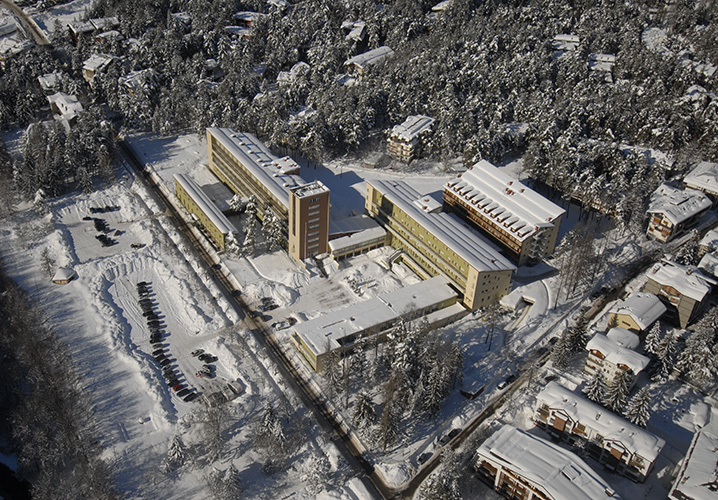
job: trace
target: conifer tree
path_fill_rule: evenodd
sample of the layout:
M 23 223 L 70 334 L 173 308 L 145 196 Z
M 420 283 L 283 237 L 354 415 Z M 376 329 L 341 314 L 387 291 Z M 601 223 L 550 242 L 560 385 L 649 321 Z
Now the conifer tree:
M 355 427 L 361 431 L 367 431 L 375 421 L 376 417 L 373 402 L 369 394 L 365 391 L 361 391 L 358 395 L 355 404 L 352 420 Z
M 667 332 L 663 338 L 661 339 L 656 348 L 656 366 L 654 371 L 653 380 L 660 380 L 664 381 L 668 379 L 673 369 L 675 356 L 676 342 L 675 337 L 672 332 Z
M 609 384 L 603 401 L 604 405 L 612 411 L 618 413 L 620 413 L 625 404 L 630 391 L 629 386 L 630 382 L 633 377 L 633 372 L 630 370 L 621 370 L 615 377 L 613 381 Z
M 713 330 L 707 327 L 703 327 L 693 333 L 688 339 L 685 346 L 678 359 L 678 364 L 685 377 L 692 383 L 702 388 L 715 380 L 715 371 L 717 367 L 716 358 L 713 350 L 715 345 Z
M 644 351 L 650 354 L 657 355 L 658 347 L 662 339 L 661 326 L 657 320 L 653 325 L 648 333 L 645 338 L 645 344 Z
M 645 386 L 629 400 L 625 410 L 625 417 L 631 422 L 645 428 L 650 417 L 651 411 L 651 395 L 649 386 Z
M 590 379 L 586 387 L 583 392 L 586 396 L 589 399 L 600 404 L 603 400 L 606 392 L 606 387 L 601 373 L 597 370 Z

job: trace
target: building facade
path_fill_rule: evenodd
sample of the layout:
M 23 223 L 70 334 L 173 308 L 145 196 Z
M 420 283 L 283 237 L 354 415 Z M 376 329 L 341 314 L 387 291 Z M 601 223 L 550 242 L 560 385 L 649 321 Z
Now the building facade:
M 482 479 L 507 498 L 518 500 L 594 500 L 611 498 L 616 499 L 620 498 L 600 476 L 595 472 L 578 456 L 548 441 L 506 424 L 486 440 L 477 451 L 474 460 L 473 467 Z
M 639 333 L 644 332 L 666 312 L 666 308 L 659 298 L 651 293 L 639 292 L 634 292 L 627 297 L 626 300 L 616 305 L 609 310 L 609 325 L 613 325 Z
M 321 182 L 318 181 L 290 189 L 289 203 L 290 201 L 288 239 L 288 248 L 290 256 L 299 261 L 324 253 L 328 252 L 329 214 L 330 192 Z
M 435 119 L 422 115 L 416 115 L 414 116 L 409 116 L 402 124 L 394 126 L 391 130 L 387 142 L 387 151 L 390 157 L 396 160 L 408 163 L 416 157 L 419 153 L 422 145 L 422 141 L 425 136 L 430 133 Z
M 638 482 L 645 481 L 664 445 L 664 440 L 618 416 L 600 406 L 554 382 L 550 382 L 537 397 L 537 405 L 533 419 L 536 424 L 555 438 L 572 444 L 583 442 L 590 457 L 596 460 L 609 470 L 618 473 Z
M 218 249 L 222 251 L 226 250 L 227 237 L 232 233 L 236 233 L 236 229 L 231 223 L 194 181 L 184 174 L 177 174 L 174 176 L 175 182 L 175 195 L 180 202 L 194 218 Z
M 648 210 L 649 220 L 647 235 L 663 242 L 667 242 L 696 225 L 700 219 L 710 208 L 712 204 L 710 199 L 702 192 L 692 189 L 680 190 L 665 184 L 660 187 L 651 195 Z
M 449 181 L 444 187 L 443 201 L 445 209 L 450 210 L 467 221 L 501 247 L 506 255 L 520 266 L 536 262 L 542 258 L 552 254 L 556 246 L 561 222 L 564 210 L 483 159 L 456 178 Z
M 405 183 L 389 181 L 367 180 L 366 210 L 387 232 L 387 244 L 403 251 L 402 261 L 422 277 L 443 276 L 457 291 L 464 306 L 471 310 L 487 306 L 494 300 L 508 294 L 512 273 L 516 268 L 490 243 L 474 232 L 453 215 L 441 212 L 441 204 L 432 196 L 422 195 Z
M 664 260 L 654 265 L 648 272 L 648 278 L 643 290 L 659 297 L 667 308 L 665 315 L 666 319 L 675 322 L 682 328 L 686 328 L 700 313 L 706 306 L 711 287 L 715 285 L 716 281 L 706 276 L 693 267 L 684 266 L 672 261 Z
M 604 334 L 598 333 L 587 343 L 586 348 L 588 352 L 584 370 L 588 377 L 593 377 L 597 372 L 601 374 L 605 382 L 609 385 L 625 372 L 631 372 L 631 378 L 629 388 L 633 386 L 637 376 L 649 363 L 649 358 L 633 351 L 633 350 L 619 344 Z

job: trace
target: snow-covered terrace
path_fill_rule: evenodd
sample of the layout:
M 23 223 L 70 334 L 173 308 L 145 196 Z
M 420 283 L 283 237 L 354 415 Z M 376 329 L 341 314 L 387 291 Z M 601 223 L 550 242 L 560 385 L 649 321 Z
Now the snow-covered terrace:
M 716 285 L 715 281 L 690 267 L 684 266 L 674 262 L 663 260 L 659 263 L 656 263 L 647 274 L 649 278 L 662 285 L 667 285 L 672 287 L 677 290 L 680 294 L 691 298 L 697 301 L 702 301 L 705 296 L 711 291 L 711 285 Z
M 443 242 L 471 266 L 481 272 L 516 270 L 515 266 L 505 258 L 495 246 L 482 237 L 466 224 L 453 214 L 441 212 L 430 212 L 426 203 L 427 209 L 423 209 L 414 202 L 425 197 L 434 198 L 429 195 L 422 195 L 406 183 L 399 181 L 367 180 L 368 184 L 372 185 L 394 204 L 406 213 L 427 231 Z
M 716 500 L 716 488 L 717 480 L 716 467 L 718 460 L 718 416 L 715 409 L 712 409 L 709 423 L 695 434 L 678 475 L 669 494 L 668 498 L 672 500 Z
M 645 330 L 666 312 L 666 308 L 659 298 L 650 293 L 642 292 L 634 292 L 624 301 L 616 305 L 609 310 L 609 314 L 628 315 L 634 320 L 641 330 Z
M 302 177 L 293 173 L 299 171 L 299 165 L 288 156 L 279 158 L 272 154 L 266 146 L 254 135 L 247 133 L 235 132 L 227 128 L 208 128 L 209 132 L 233 155 L 241 162 L 243 166 L 251 172 L 254 177 L 272 193 L 288 211 L 289 205 L 289 189 L 306 184 Z
M 413 115 L 406 118 L 406 120 L 402 123 L 393 127 L 390 135 L 392 139 L 403 141 L 407 143 L 411 143 L 416 140 L 423 133 L 430 130 L 435 121 L 434 119 L 424 115 Z
M 479 458 L 484 455 L 489 461 L 499 464 L 504 468 L 514 472 L 532 483 L 554 500 L 595 500 L 603 498 L 619 498 L 605 481 L 582 460 L 574 454 L 546 440 L 539 438 L 513 426 L 506 424 L 486 440 L 478 450 Z
M 356 303 L 344 308 L 328 312 L 320 317 L 295 325 L 293 330 L 313 352 L 317 356 L 343 346 L 344 340 L 360 333 L 368 331 L 397 320 L 401 317 L 413 311 L 421 310 L 457 297 L 456 293 L 449 285 L 447 280 L 439 275 L 412 285 L 379 295 L 365 301 Z M 454 304 L 457 314 L 466 310 L 461 306 Z
M 592 351 L 598 351 L 602 354 L 606 361 L 616 365 L 624 365 L 631 369 L 635 375 L 647 367 L 650 359 L 628 348 L 618 344 L 617 342 L 598 332 L 586 345 L 587 350 Z
M 718 163 L 708 162 L 705 161 L 700 163 L 684 178 L 684 182 L 687 187 L 712 194 L 718 194 Z
M 649 207 L 647 212 L 650 214 L 661 214 L 674 225 L 678 224 L 709 209 L 711 205 L 710 199 L 700 191 L 691 189 L 681 190 L 665 184 L 663 184 L 653 192 L 650 198 Z
M 540 228 L 553 226 L 555 221 L 565 213 L 563 209 L 485 160 L 482 160 L 465 172 L 445 184 L 445 189 L 461 199 L 467 204 L 488 215 L 499 225 L 511 231 L 519 241 L 523 241 Z
M 393 50 L 387 46 L 382 46 L 360 54 L 356 55 L 348 59 L 344 64 L 346 66 L 355 66 L 359 68 L 362 68 L 369 65 L 376 64 L 388 57 L 394 54 Z
M 552 381 L 537 396 L 538 404 L 545 403 L 552 409 L 560 408 L 575 422 L 583 423 L 586 427 L 590 427 L 603 437 L 605 441 L 612 441 L 620 443 L 631 453 L 639 455 L 651 463 L 655 461 L 665 444 L 665 440 L 655 435 L 585 398 Z
M 195 182 L 184 174 L 176 174 L 174 177 L 176 180 L 200 208 L 218 230 L 224 234 L 228 234 L 237 232 L 235 227 L 217 207 Z

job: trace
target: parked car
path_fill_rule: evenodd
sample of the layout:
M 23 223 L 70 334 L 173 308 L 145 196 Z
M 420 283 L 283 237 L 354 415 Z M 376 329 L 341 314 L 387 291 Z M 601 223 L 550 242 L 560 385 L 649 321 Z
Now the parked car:
M 204 349 L 198 348 L 200 349 L 196 349 L 191 352 L 191 356 L 196 357 L 201 355 L 204 353 Z
M 443 445 L 447 444 L 449 442 L 461 432 L 461 429 L 457 428 L 455 428 L 451 430 L 451 431 L 440 438 L 439 442 Z
M 186 388 L 184 388 L 177 392 L 177 394 L 179 397 L 183 397 L 190 393 L 190 390 Z
M 179 383 L 175 385 L 171 388 L 176 392 L 177 392 L 185 387 L 180 383 Z
M 290 327 L 291 326 L 289 322 L 287 321 L 281 321 L 271 324 L 272 328 L 278 331 L 286 329 Z
M 161 366 L 166 366 L 170 364 L 171 364 L 171 360 L 167 358 L 166 358 L 159 362 Z
M 167 358 L 166 357 L 165 354 L 162 353 L 155 356 L 154 357 L 155 360 L 158 361 L 158 362 L 163 360 Z
M 187 402 L 191 402 L 192 401 L 198 397 L 198 393 L 194 392 L 190 392 L 190 393 L 184 396 L 183 399 L 183 400 Z
M 434 454 L 430 452 L 426 452 L 422 454 L 421 454 L 418 459 L 417 461 L 419 465 L 421 465 L 428 461 L 431 457 Z

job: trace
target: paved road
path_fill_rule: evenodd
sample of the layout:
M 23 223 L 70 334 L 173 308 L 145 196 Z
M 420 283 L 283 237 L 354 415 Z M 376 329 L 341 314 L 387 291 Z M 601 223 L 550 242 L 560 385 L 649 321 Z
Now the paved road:
M 17 16 L 31 35 L 35 42 L 39 45 L 50 45 L 51 43 L 41 28 L 19 7 L 10 0 L 0 0 L 0 7 L 10 10 Z

